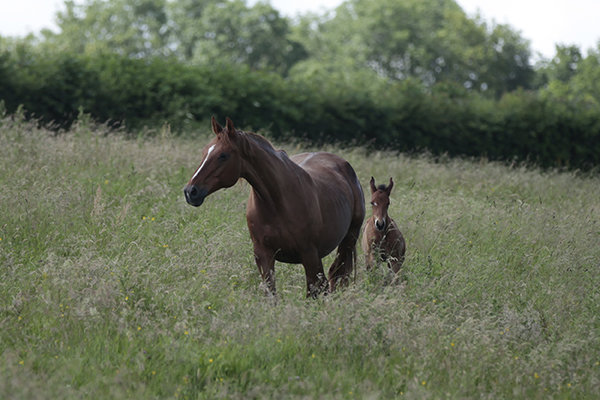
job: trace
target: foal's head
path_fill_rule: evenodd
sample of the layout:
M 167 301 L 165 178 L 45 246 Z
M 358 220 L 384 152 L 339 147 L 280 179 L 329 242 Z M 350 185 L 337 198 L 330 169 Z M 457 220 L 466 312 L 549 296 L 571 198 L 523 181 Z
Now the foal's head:
M 231 119 L 227 118 L 225 129 L 212 117 L 211 121 L 212 129 L 216 136 L 202 151 L 202 162 L 184 189 L 185 198 L 188 203 L 194 206 L 200 206 L 208 195 L 219 189 L 229 187 L 234 185 L 240 177 L 241 171 L 241 161 L 239 151 L 236 145 L 237 136 L 235 127 Z
M 391 177 L 387 187 L 383 184 L 376 187 L 374 178 L 372 177 L 370 181 L 371 193 L 372 191 L 371 203 L 372 204 L 375 227 L 379 232 L 385 230 L 388 223 L 388 209 L 390 202 L 389 196 L 393 187 L 393 181 Z

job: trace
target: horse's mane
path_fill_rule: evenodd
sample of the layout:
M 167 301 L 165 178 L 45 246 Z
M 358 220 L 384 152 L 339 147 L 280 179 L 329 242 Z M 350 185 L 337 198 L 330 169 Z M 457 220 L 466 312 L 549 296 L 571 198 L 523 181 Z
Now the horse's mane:
M 287 156 L 285 152 L 281 150 L 275 150 L 271 143 L 261 135 L 252 132 L 238 131 L 237 130 L 238 138 L 243 139 L 239 141 L 239 146 L 244 154 L 250 155 L 254 145 L 258 146 L 269 153 L 275 154 L 279 156 L 283 153 Z
M 385 191 L 387 190 L 387 186 L 385 184 L 382 184 L 378 185 L 377 189 L 381 191 Z
M 271 149 L 273 149 L 271 143 L 262 136 L 253 132 L 237 131 L 238 134 L 242 137 L 244 137 L 259 144 L 264 147 Z

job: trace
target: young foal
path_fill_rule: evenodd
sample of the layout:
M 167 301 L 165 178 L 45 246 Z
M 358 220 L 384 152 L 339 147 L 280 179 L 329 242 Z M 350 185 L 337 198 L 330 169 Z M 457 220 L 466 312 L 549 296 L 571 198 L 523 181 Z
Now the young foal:
M 267 140 L 261 136 L 236 130 L 232 121 L 228 117 L 225 129 L 212 117 L 212 129 L 216 136 L 203 150 L 202 162 L 184 189 L 186 201 L 193 206 L 200 206 L 206 197 L 217 190 L 232 186 L 241 178 L 247 180 L 252 188 L 247 205 L 246 218 L 254 249 L 255 262 L 270 293 L 275 294 L 274 262 L 302 263 L 305 269 L 307 285 L 307 296 L 315 296 L 329 285 L 329 290 L 334 290 L 337 284 L 343 284 L 348 282 L 355 261 L 356 245 L 365 213 L 364 198 L 361 185 L 353 169 L 348 162 L 330 153 L 304 153 L 289 158 L 284 151 L 276 151 Z M 337 254 L 326 280 L 321 259 L 337 247 Z
M 388 186 L 382 185 L 376 188 L 373 176 L 370 181 L 370 185 L 372 194 L 371 204 L 373 207 L 373 216 L 367 220 L 364 228 L 362 242 L 362 247 L 365 254 L 367 269 L 371 269 L 375 262 L 376 257 L 379 256 L 382 261 L 387 262 L 388 266 L 396 273 L 399 271 L 404 260 L 406 247 L 404 238 L 395 222 L 388 214 L 388 209 L 390 202 L 389 198 L 393 185 L 393 181 L 391 177 Z

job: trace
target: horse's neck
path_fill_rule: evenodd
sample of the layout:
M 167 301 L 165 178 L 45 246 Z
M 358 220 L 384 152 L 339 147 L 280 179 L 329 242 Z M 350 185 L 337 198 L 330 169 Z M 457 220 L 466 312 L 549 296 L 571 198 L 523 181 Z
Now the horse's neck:
M 300 168 L 283 153 L 275 150 L 268 143 L 264 143 L 255 139 L 249 138 L 243 157 L 244 162 L 242 167 L 241 176 L 250 183 L 256 195 L 257 200 L 270 207 L 276 207 L 284 201 L 285 193 L 283 189 L 286 185 L 286 181 L 290 179 L 290 176 L 295 176 Z

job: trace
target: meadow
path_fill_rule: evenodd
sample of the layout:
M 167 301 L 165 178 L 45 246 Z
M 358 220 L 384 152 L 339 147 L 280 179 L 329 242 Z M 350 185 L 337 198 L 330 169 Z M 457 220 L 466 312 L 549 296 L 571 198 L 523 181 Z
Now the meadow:
M 181 190 L 199 163 L 201 150 L 209 139 L 209 126 L 195 137 L 174 137 L 165 127 L 154 136 L 132 138 L 80 119 L 71 130 L 58 135 L 20 119 L 3 116 L 0 125 L 0 398 L 5 399 L 254 399 L 471 399 L 600 398 L 600 176 L 473 160 L 413 156 L 355 148 L 326 147 L 351 161 L 366 191 L 371 176 L 382 182 L 392 176 L 395 182 L 390 211 L 407 240 L 407 257 L 400 277 L 394 281 L 382 266 L 367 273 L 361 250 L 351 286 L 316 300 L 306 300 L 304 272 L 301 266 L 276 263 L 277 299 L 264 296 L 245 221 L 245 206 L 250 187 L 245 181 L 209 196 L 199 209 L 187 205 Z M 276 143 L 291 155 L 309 147 L 295 143 Z

